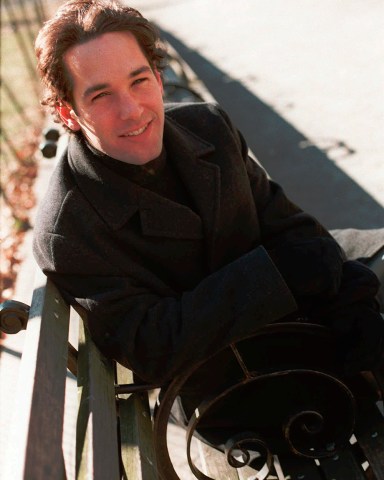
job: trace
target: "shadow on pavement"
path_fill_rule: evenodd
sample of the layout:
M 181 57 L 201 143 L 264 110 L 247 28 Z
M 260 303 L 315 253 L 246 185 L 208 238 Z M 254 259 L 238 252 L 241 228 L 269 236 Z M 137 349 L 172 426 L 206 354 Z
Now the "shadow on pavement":
M 317 217 L 328 229 L 349 227 L 366 229 L 383 227 L 384 209 L 371 196 L 330 160 L 324 151 L 311 144 L 306 137 L 285 120 L 269 106 L 263 102 L 238 81 L 231 78 L 196 51 L 191 49 L 171 34 L 162 30 L 162 37 L 170 43 L 207 87 L 220 105 L 228 112 L 235 124 L 243 134 L 250 148 L 272 178 L 283 185 L 288 196 L 303 209 Z

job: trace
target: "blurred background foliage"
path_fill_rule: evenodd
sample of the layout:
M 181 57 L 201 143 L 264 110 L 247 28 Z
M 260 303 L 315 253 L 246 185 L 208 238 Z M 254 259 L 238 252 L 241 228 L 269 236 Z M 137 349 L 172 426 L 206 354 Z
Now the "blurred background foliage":
M 38 145 L 47 119 L 40 105 L 40 83 L 36 71 L 36 65 L 34 53 L 34 41 L 40 27 L 53 13 L 62 1 L 56 0 L 1 0 L 1 53 L 0 79 L 1 83 L 0 96 L 1 105 L 0 196 L 0 248 L 1 270 L 0 301 L 9 296 L 17 271 L 17 266 L 20 261 L 18 249 L 23 239 L 23 235 L 30 227 L 29 216 L 35 204 L 33 184 L 37 174 L 39 156 Z

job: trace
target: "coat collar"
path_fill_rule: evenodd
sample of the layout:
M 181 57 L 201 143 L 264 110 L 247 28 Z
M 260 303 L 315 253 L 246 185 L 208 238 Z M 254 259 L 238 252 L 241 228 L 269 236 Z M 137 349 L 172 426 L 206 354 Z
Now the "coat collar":
M 199 215 L 183 205 L 178 204 L 121 177 L 95 158 L 81 138 L 74 136 L 70 139 L 68 150 L 68 161 L 78 187 L 94 209 L 113 230 L 121 227 L 139 210 L 143 235 L 166 236 L 181 238 L 202 238 L 202 229 L 210 231 L 214 230 L 218 213 L 220 173 L 219 167 L 209 161 L 209 156 L 216 148 L 166 115 L 164 135 L 164 141 L 167 155 L 171 157 L 180 176 L 195 202 Z

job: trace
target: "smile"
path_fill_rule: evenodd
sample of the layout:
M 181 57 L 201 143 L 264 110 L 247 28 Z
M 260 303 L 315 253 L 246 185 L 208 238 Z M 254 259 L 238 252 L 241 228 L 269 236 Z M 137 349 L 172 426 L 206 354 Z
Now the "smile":
M 149 121 L 148 123 L 141 128 L 130 132 L 125 133 L 119 136 L 122 137 L 128 137 L 137 136 L 143 133 L 148 127 L 150 123 Z

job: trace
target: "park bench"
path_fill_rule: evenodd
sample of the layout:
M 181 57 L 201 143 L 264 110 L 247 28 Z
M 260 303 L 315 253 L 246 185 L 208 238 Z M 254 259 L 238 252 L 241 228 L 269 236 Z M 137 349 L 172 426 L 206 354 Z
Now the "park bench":
M 224 385 L 205 385 L 204 398 L 196 398 L 196 408 L 186 431 L 186 444 L 191 471 L 200 479 L 304 479 L 315 480 L 384 479 L 383 375 L 378 371 L 365 373 L 346 380 L 333 374 L 332 367 L 335 346 L 332 335 L 323 327 L 301 323 L 271 325 L 262 329 L 252 340 L 258 342 L 254 359 L 242 354 L 245 340 L 228 347 L 233 353 L 233 365 L 228 367 L 234 374 L 232 383 Z M 151 391 L 157 387 L 135 382 L 132 372 L 103 357 L 90 338 L 78 314 L 64 300 L 54 285 L 39 272 L 30 309 L 19 302 L 8 301 L 3 304 L 1 314 L 1 329 L 9 334 L 26 327 L 26 337 L 20 366 L 19 385 L 13 412 L 12 430 L 8 437 L 7 479 L 83 479 L 174 480 L 180 478 L 173 467 L 167 442 L 171 408 L 178 393 L 200 370 L 195 366 L 164 389 L 160 402 L 151 407 Z M 222 402 L 232 395 L 238 398 L 241 411 L 241 398 L 250 394 L 250 388 L 258 393 L 254 410 L 260 412 L 260 430 L 239 432 L 226 442 L 226 455 L 192 437 L 199 422 L 207 414 L 215 416 Z M 221 352 L 207 361 L 206 368 L 213 368 L 221 364 Z M 198 455 L 189 451 L 193 442 Z
M 9 335 L 26 328 L 24 345 L 8 445 L 6 480 L 36 479 L 165 480 L 209 479 L 226 480 L 264 479 L 275 480 L 384 480 L 384 451 L 383 368 L 346 378 L 336 370 L 338 348 L 332 333 L 324 327 L 301 322 L 270 325 L 260 329 L 252 339 L 255 354 L 250 357 L 246 339 L 231 345 L 200 365 L 191 365 L 190 370 L 163 387 L 143 384 L 127 369 L 103 357 L 90 338 L 78 313 L 66 303 L 53 283 L 38 270 L 31 307 L 12 301 L 2 304 L 0 327 Z M 173 408 L 179 393 L 193 383 L 201 386 L 190 409 L 189 422 L 179 442 L 184 442 L 187 470 L 176 467 L 169 443 L 169 433 L 174 426 Z M 203 422 L 212 418 L 219 426 L 221 410 L 229 399 L 239 407 L 233 410 L 238 415 L 243 413 L 242 403 L 245 398 L 252 400 L 252 428 L 247 426 L 241 431 L 234 430 L 228 439 L 219 429 L 214 430 L 216 449 L 201 440 L 200 434 L 208 431 Z M 207 99 L 207 93 L 195 90 L 190 79 L 183 79 L 187 65 L 177 72 L 181 64 L 178 60 L 167 74 L 166 94 L 177 101 Z M 224 358 L 229 376 L 224 383 L 207 381 L 202 373 L 222 366 Z

